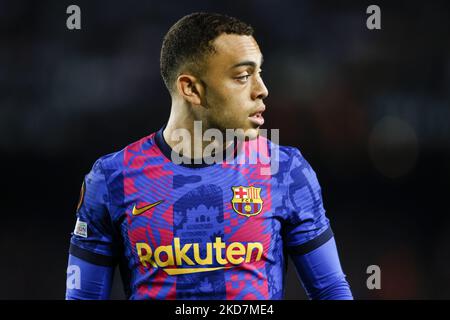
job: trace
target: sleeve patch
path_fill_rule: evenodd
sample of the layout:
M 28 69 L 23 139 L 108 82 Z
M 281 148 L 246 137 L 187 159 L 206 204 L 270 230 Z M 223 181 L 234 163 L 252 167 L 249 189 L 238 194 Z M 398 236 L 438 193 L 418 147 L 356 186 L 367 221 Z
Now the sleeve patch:
M 87 223 L 82 221 L 78 219 L 77 220 L 75 227 L 74 234 L 81 237 L 86 238 L 87 238 Z

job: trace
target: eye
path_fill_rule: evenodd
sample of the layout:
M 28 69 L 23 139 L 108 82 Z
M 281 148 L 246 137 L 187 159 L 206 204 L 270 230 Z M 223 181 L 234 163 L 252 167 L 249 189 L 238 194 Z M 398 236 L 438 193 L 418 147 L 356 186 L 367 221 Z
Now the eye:
M 252 74 L 249 74 L 241 76 L 234 78 L 237 80 L 242 83 L 246 83 L 248 80 L 248 79 L 251 75 Z

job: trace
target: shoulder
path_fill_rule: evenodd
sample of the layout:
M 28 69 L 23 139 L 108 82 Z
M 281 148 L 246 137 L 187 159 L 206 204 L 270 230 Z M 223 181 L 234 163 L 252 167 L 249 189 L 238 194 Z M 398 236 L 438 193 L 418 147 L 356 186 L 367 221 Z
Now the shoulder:
M 273 175 L 281 182 L 290 186 L 295 185 L 297 186 L 303 185 L 317 186 L 318 182 L 316 174 L 314 170 L 302 153 L 299 148 L 293 146 L 279 145 L 269 140 L 269 142 L 271 153 L 271 161 L 275 161 L 278 165 Z
M 291 162 L 295 160 L 300 161 L 304 160 L 303 156 L 301 152 L 297 147 L 289 146 L 280 146 L 280 159 L 283 160 L 287 160 L 291 161 Z
M 300 165 L 305 162 L 307 162 L 299 148 L 292 146 L 280 145 L 268 139 L 266 139 L 268 147 L 270 150 L 271 156 L 277 159 L 281 163 L 289 163 L 289 168 L 292 165 Z M 261 138 L 264 139 L 266 138 Z
M 119 150 L 104 155 L 96 159 L 93 165 L 91 172 L 104 175 L 106 179 L 111 176 L 120 172 L 122 172 L 129 162 L 133 160 L 136 156 L 145 155 L 148 150 L 154 145 L 154 133 L 151 134 L 129 144 L 123 148 Z

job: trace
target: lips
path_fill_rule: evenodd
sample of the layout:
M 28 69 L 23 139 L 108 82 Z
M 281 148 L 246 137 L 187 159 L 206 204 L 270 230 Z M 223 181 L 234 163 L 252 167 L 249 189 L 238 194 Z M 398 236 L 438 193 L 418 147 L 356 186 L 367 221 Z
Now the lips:
M 264 119 L 261 112 L 258 112 L 251 116 L 249 116 L 250 121 L 255 124 L 259 126 L 262 126 L 264 123 Z
M 262 126 L 264 123 L 264 119 L 262 115 L 262 114 L 265 110 L 265 107 L 263 106 L 259 108 L 255 111 L 255 112 L 249 115 L 249 117 L 248 117 L 251 122 L 258 126 Z

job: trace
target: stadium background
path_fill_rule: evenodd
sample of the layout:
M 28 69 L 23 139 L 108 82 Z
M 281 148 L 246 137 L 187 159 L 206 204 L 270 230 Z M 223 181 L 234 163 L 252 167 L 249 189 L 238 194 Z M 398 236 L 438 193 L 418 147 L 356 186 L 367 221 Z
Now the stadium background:
M 213 11 L 236 16 L 253 25 L 265 59 L 264 78 L 270 93 L 267 99 L 266 128 L 280 128 L 280 144 L 298 146 L 319 176 L 326 210 L 336 235 L 341 262 L 356 299 L 450 299 L 450 219 L 447 206 L 450 188 L 450 58 L 449 5 L 443 1 L 417 1 L 373 2 L 381 7 L 382 30 L 369 31 L 366 27 L 366 7 L 372 3 L 361 1 L 294 1 L 242 0 L 232 6 L 226 1 L 75 1 L 0 1 L 0 154 L 2 161 L 0 251 L 0 299 L 63 299 L 68 246 L 75 219 L 75 208 L 82 179 L 99 156 L 116 150 L 160 128 L 169 114 L 170 98 L 159 75 L 159 52 L 163 35 L 178 18 L 195 11 Z M 66 9 L 71 3 L 81 6 L 82 31 L 69 31 L 66 27 Z M 366 267 L 379 264 L 382 274 L 382 290 L 367 290 Z M 304 299 L 305 295 L 290 264 L 286 299 Z M 122 299 L 121 285 L 116 281 L 112 298 Z

